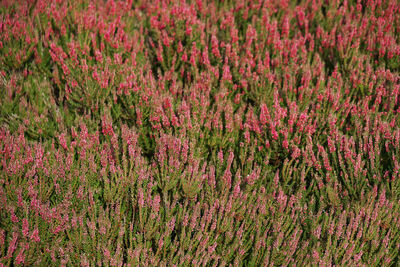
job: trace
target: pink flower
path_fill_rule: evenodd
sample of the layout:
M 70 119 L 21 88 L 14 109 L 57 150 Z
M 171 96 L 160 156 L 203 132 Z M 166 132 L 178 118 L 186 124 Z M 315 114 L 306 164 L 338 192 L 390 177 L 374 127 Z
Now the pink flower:
M 163 243 L 163 238 L 162 236 L 159 240 L 158 245 L 158 249 L 161 250 L 163 246 L 164 242 Z
M 182 59 L 183 62 L 187 62 L 188 57 L 186 51 L 184 51 L 181 59 Z
M 12 212 L 11 219 L 13 223 L 15 223 L 19 222 L 19 220 L 17 216 L 16 216 L 14 212 Z
M 154 211 L 154 212 L 158 213 L 159 212 L 160 204 L 160 196 L 158 195 L 156 195 L 153 200 L 152 206 Z
M 192 27 L 189 25 L 187 25 L 185 33 L 187 35 L 191 35 L 192 31 Z
M 25 217 L 23 220 L 22 231 L 24 236 L 27 237 L 28 237 L 29 233 L 29 223 L 27 219 Z
M 217 245 L 216 241 L 214 244 L 208 247 L 208 252 L 209 254 L 213 254 Z
M 12 236 L 12 240 L 8 248 L 7 254 L 7 258 L 11 258 L 17 246 L 16 244 L 17 242 L 18 237 L 18 233 L 17 232 L 13 232 Z
M 15 262 L 17 265 L 22 264 L 24 264 L 25 258 L 24 252 L 25 248 L 22 248 L 16 258 Z
M 232 76 L 231 74 L 229 65 L 225 64 L 223 68 L 223 75 L 222 79 L 223 81 L 227 81 L 231 82 L 232 80 Z
M 103 255 L 104 253 L 104 257 L 106 257 L 106 259 L 110 259 L 111 255 L 109 250 L 106 248 L 105 247 L 104 251 Z
M 190 214 L 186 213 L 182 223 L 182 224 L 185 228 L 188 224 L 189 220 L 189 215 Z
M 223 181 L 224 181 L 228 189 L 232 188 L 231 187 L 231 181 L 232 175 L 230 170 L 228 167 L 224 173 L 223 177 Z
M 36 242 L 40 242 L 40 240 L 38 228 L 35 228 L 32 233 L 30 239 L 35 241 Z
M 234 188 L 234 196 L 235 198 L 238 197 L 241 191 L 240 186 L 240 181 L 238 181 Z
M 3 246 L 5 242 L 5 230 L 1 229 L 0 230 L 0 246 Z

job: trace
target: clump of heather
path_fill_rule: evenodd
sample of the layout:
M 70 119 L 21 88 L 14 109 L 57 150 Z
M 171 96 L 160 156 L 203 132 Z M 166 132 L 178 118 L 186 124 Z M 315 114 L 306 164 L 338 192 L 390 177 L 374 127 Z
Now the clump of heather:
M 400 6 L 396 0 L 372 1 L 177 1 L 114 1 L 85 0 L 69 1 L 25 1 L 5 0 L 0 2 L 0 127 L 0 266 L 39 265 L 86 266 L 269 266 L 305 265 L 394 266 L 400 263 Z

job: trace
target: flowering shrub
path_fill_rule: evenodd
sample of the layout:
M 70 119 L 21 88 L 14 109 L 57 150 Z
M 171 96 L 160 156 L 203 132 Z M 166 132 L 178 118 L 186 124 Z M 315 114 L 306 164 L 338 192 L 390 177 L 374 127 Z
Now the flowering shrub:
M 191 1 L 169 0 L 151 1 L 49 0 L 27 1 L 3 0 L 0 5 L 0 233 L 0 266 L 28 265 L 98 266 L 242 266 L 309 265 L 394 266 L 400 263 L 400 6 L 397 0 L 291 1 Z

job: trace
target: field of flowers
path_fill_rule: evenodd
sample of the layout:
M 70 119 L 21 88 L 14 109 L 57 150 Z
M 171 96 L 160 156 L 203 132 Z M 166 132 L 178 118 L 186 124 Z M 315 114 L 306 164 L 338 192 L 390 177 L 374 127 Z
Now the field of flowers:
M 396 0 L 133 0 L 126 1 L 99 0 L 0 0 L 0 266 L 318 266 L 400 266 L 400 2 Z

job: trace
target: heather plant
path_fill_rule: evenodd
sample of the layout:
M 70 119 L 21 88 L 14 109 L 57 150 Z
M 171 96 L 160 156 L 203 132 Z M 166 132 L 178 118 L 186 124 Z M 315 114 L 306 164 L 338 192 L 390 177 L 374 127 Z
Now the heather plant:
M 163 1 L 87 1 L 24 1 L 2 0 L 0 7 L 0 266 L 33 265 L 92 266 L 285 266 L 291 265 L 398 266 L 400 258 L 400 127 L 400 6 L 397 1 L 320 1 Z

